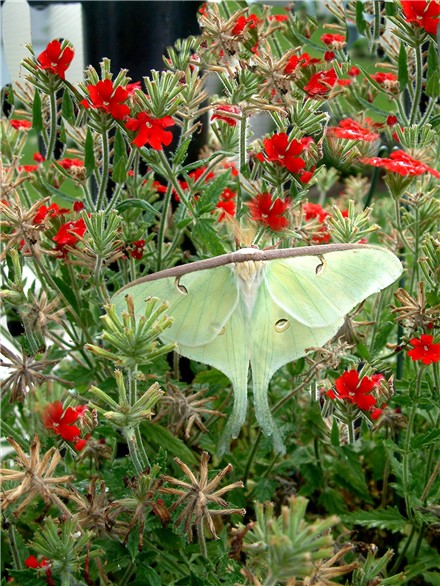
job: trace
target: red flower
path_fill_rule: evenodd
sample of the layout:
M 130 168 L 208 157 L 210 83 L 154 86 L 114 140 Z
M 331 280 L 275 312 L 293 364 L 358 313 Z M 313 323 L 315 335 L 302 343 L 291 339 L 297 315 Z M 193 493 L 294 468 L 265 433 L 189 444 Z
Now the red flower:
M 79 201 L 75 201 L 73 205 L 73 211 L 78 213 L 79 212 L 83 210 L 85 208 L 84 203 Z
M 74 52 L 73 49 L 67 46 L 62 50 L 60 40 L 54 40 L 49 43 L 44 51 L 39 55 L 37 59 L 40 69 L 46 70 L 58 76 L 64 80 L 65 78 L 65 72 L 68 68 L 74 56 Z
M 83 218 L 80 218 L 79 220 L 67 222 L 60 227 L 56 235 L 52 239 L 57 245 L 57 249 L 62 250 L 65 245 L 74 246 L 79 239 L 79 238 L 83 236 L 86 231 L 86 226 Z
M 53 580 L 51 575 L 50 562 L 47 558 L 42 558 L 40 563 L 35 556 L 31 555 L 24 561 L 26 567 L 34 569 L 38 569 L 43 568 L 45 569 L 46 577 L 46 581 L 49 586 L 55 586 L 55 582 Z
M 338 127 L 328 127 L 328 135 L 340 138 L 354 140 L 363 140 L 368 142 L 372 142 L 380 138 L 379 133 L 372 132 L 371 127 L 374 127 L 374 122 L 369 118 L 364 118 L 364 126 L 350 118 L 345 118 L 339 122 Z
M 265 192 L 260 194 L 251 201 L 247 203 L 251 213 L 252 220 L 268 225 L 273 231 L 279 231 L 285 228 L 288 224 L 288 220 L 282 215 L 290 208 L 290 201 L 287 199 L 284 201 L 277 197 L 273 202 L 271 193 Z
M 235 202 L 231 200 L 226 200 L 228 201 L 219 201 L 216 207 L 220 210 L 222 210 L 218 218 L 218 222 L 224 221 L 227 218 L 235 216 L 236 212 L 236 206 Z
M 335 380 L 336 391 L 331 390 L 327 392 L 327 396 L 332 399 L 340 399 L 356 405 L 362 410 L 371 410 L 376 404 L 376 398 L 370 394 L 376 385 L 371 378 L 363 377 L 360 381 L 358 371 L 354 370 L 344 372 L 342 376 Z
M 411 357 L 413 361 L 420 361 L 427 365 L 438 362 L 440 359 L 440 344 L 434 344 L 432 335 L 423 334 L 418 338 L 414 338 L 410 340 L 410 344 L 414 347 L 406 353 Z
M 241 16 L 237 19 L 233 28 L 230 34 L 237 36 L 243 33 L 244 30 L 247 26 L 251 29 L 255 28 L 258 25 L 259 19 L 253 12 L 249 17 Z
M 82 160 L 75 158 L 65 158 L 58 160 L 57 163 L 66 170 L 70 170 L 73 167 L 84 167 L 84 163 Z
M 334 52 L 332 51 L 326 51 L 324 54 L 324 61 L 329 62 L 333 60 L 336 56 Z
M 90 108 L 100 110 L 110 115 L 117 120 L 121 120 L 130 114 L 130 108 L 124 103 L 127 99 L 129 95 L 126 89 L 120 86 L 114 89 L 112 80 L 106 79 L 98 82 L 96 85 L 88 85 L 87 88 L 90 96 L 90 100 L 84 99 L 79 103 L 86 109 Z
M 44 205 L 39 207 L 35 216 L 33 220 L 33 224 L 40 224 L 48 217 L 52 218 L 57 216 L 66 214 L 71 212 L 66 208 L 60 208 L 55 202 L 48 207 Z
M 402 176 L 418 176 L 425 173 L 429 173 L 437 178 L 440 178 L 440 172 L 415 159 L 408 154 L 401 150 L 396 150 L 391 153 L 390 158 L 379 158 L 381 157 L 363 158 L 359 160 L 363 163 L 377 167 L 383 167 L 387 170 L 398 174 Z
M 400 0 L 405 18 L 411 23 L 418 27 L 422 28 L 427 32 L 433 35 L 437 34 L 438 25 L 440 17 L 440 4 L 439 0 Z
M 312 75 L 308 83 L 304 86 L 304 90 L 310 97 L 319 96 L 323 96 L 327 95 L 332 87 L 336 84 L 337 80 L 337 76 L 334 68 L 327 70 L 321 71 Z
M 20 165 L 22 166 L 18 166 L 17 169 L 20 172 L 26 172 L 30 173 L 38 170 L 38 165 Z
M 318 221 L 322 223 L 331 214 L 323 209 L 320 204 L 308 203 L 304 203 L 302 207 L 305 217 L 306 221 L 313 219 L 318 219 Z
M 218 218 L 218 223 L 236 214 L 236 206 L 235 201 L 233 201 L 237 194 L 236 192 L 228 188 L 225 188 L 220 197 L 220 201 L 218 202 L 216 207 L 220 210 L 222 210 Z
M 330 213 L 323 209 L 321 204 L 307 203 L 303 204 L 302 208 L 306 222 L 315 219 L 316 219 L 322 224 L 327 217 L 331 215 Z M 318 244 L 327 243 L 331 237 L 326 225 L 323 225 L 318 228 L 318 233 L 314 234 L 312 238 L 313 242 Z
M 84 438 L 81 438 L 75 441 L 74 445 L 74 449 L 79 452 L 82 451 L 90 438 L 90 434 L 86 434 L 88 435 Z
M 348 73 L 348 75 L 352 77 L 356 77 L 356 76 L 360 75 L 360 69 L 355 66 L 351 66 L 347 73 Z
M 289 143 L 288 137 L 286 133 L 278 133 L 269 138 L 264 139 L 265 159 L 269 161 L 274 162 L 286 168 L 292 173 L 299 173 L 305 166 L 305 161 L 297 156 L 303 152 L 306 147 L 304 143 L 294 139 Z
M 332 48 L 337 50 L 342 48 L 346 43 L 346 37 L 340 34 L 336 34 L 326 33 L 320 37 L 321 41 L 326 45 Z
M 127 91 L 130 96 L 134 94 L 135 90 L 139 89 L 140 91 L 141 89 L 141 82 L 139 81 L 131 83 L 130 83 L 125 86 L 126 91 Z
M 129 118 L 126 123 L 127 129 L 138 133 L 132 143 L 139 147 L 141 147 L 148 143 L 154 150 L 162 150 L 163 145 L 168 146 L 171 142 L 173 138 L 172 132 L 163 129 L 175 124 L 173 118 L 169 116 L 161 118 L 152 118 L 144 112 L 138 112 L 135 118 Z
M 387 404 L 385 403 L 379 408 L 380 407 L 373 408 L 370 412 L 370 416 L 373 421 L 377 421 L 381 416 L 384 410 L 387 406 Z
M 399 84 L 398 80 L 397 75 L 389 72 L 379 72 L 370 76 L 385 90 L 386 91 L 392 94 L 399 94 Z
M 234 127 L 237 123 L 237 118 L 232 117 L 226 115 L 229 113 L 240 115 L 241 111 L 239 107 L 231 104 L 224 104 L 216 106 L 216 112 L 211 116 L 211 121 L 215 119 L 223 120 L 225 122 L 229 125 Z
M 398 80 L 397 75 L 394 74 L 389 72 L 379 72 L 375 74 L 370 75 L 377 83 L 382 85 L 383 84 L 388 81 L 395 82 Z
M 305 68 L 309 66 L 320 62 L 320 59 L 315 58 L 311 58 L 309 54 L 304 53 L 298 56 L 294 55 L 290 57 L 284 69 L 283 73 L 287 75 L 292 74 L 298 67 Z
M 40 153 L 39 152 L 35 152 L 33 155 L 33 160 L 38 163 L 41 163 L 45 161 L 45 157 Z
M 283 22 L 288 20 L 288 18 L 289 18 L 287 14 L 286 15 L 280 14 L 276 14 L 274 15 L 269 15 L 268 18 L 269 21 Z
M 16 130 L 28 130 L 33 127 L 32 126 L 32 122 L 27 120 L 21 119 L 12 119 L 9 121 L 11 126 Z
M 43 416 L 43 423 L 46 428 L 51 429 L 58 435 L 60 435 L 65 441 L 73 441 L 79 437 L 80 433 L 80 429 L 73 424 L 77 420 L 79 416 L 75 409 L 69 407 L 64 411 L 61 401 L 56 401 L 47 405 L 47 411 Z
M 130 255 L 134 258 L 138 260 L 142 258 L 144 251 L 145 241 L 146 240 L 142 239 L 141 240 L 135 241 L 130 245 Z
M 393 115 L 389 115 L 388 117 L 387 115 L 386 123 L 388 126 L 392 126 L 398 123 L 398 119 L 397 117 Z

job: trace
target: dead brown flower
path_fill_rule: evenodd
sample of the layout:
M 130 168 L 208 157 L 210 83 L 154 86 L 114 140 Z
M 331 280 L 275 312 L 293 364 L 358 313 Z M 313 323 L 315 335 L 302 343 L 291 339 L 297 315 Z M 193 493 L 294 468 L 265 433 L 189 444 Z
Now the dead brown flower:
M 218 417 L 224 417 L 224 414 L 219 411 L 207 408 L 206 404 L 216 399 L 217 397 L 208 397 L 202 398 L 208 388 L 203 388 L 193 393 L 192 387 L 182 390 L 169 382 L 167 385 L 167 394 L 161 397 L 160 402 L 160 409 L 154 421 L 157 421 L 166 415 L 168 418 L 168 426 L 175 435 L 180 434 L 183 430 L 185 438 L 189 438 L 193 426 L 204 432 L 208 431 L 202 420 L 202 415 L 212 415 Z
M 0 201 L 0 215 L 2 218 L 0 225 L 2 229 L 0 236 L 0 241 L 7 242 L 0 256 L 1 262 L 5 259 L 10 248 L 14 247 L 19 250 L 23 247 L 25 255 L 30 248 L 37 257 L 41 254 L 40 247 L 41 234 L 47 227 L 44 221 L 37 224 L 33 222 L 39 208 L 46 203 L 50 198 L 45 198 L 36 202 L 28 210 L 23 206 L 16 191 L 14 191 L 14 198 L 11 198 L 7 201 Z
M 394 294 L 395 298 L 400 304 L 400 306 L 391 306 L 391 310 L 396 316 L 396 321 L 401 321 L 413 331 L 420 329 L 425 331 L 430 328 L 436 325 L 440 315 L 440 303 L 432 307 L 428 307 L 423 282 L 418 282 L 418 288 L 417 295 L 414 299 L 405 289 L 399 288 Z
M 42 291 L 38 294 L 34 294 L 31 290 L 28 295 L 28 302 L 23 304 L 23 306 L 20 310 L 20 315 L 25 322 L 25 327 L 30 329 L 38 335 L 44 337 L 48 326 L 51 322 L 62 326 L 63 321 L 62 317 L 65 312 L 65 308 L 57 309 L 60 302 L 60 298 L 56 297 L 49 301 L 46 291 Z
M 91 529 L 98 535 L 102 535 L 106 534 L 112 536 L 112 533 L 118 533 L 118 526 L 115 527 L 116 523 L 111 519 L 109 514 L 111 505 L 107 499 L 105 481 L 101 480 L 98 487 L 98 477 L 93 475 L 85 496 L 76 492 L 70 497 L 76 505 L 76 510 L 74 517 L 81 530 Z
M 184 507 L 176 521 L 176 525 L 182 525 L 189 541 L 193 539 L 193 527 L 196 527 L 202 553 L 206 558 L 205 529 L 206 523 L 213 538 L 218 539 L 214 524 L 213 518 L 222 515 L 245 514 L 245 509 L 229 508 L 229 503 L 220 496 L 236 488 L 243 488 L 243 482 L 238 481 L 216 490 L 222 479 L 234 469 L 230 463 L 211 480 L 208 480 L 208 467 L 209 455 L 206 451 L 201 455 L 200 472 L 198 477 L 178 458 L 174 458 L 176 462 L 188 478 L 189 482 L 164 475 L 161 480 L 180 488 L 161 487 L 159 492 L 176 495 L 180 498 L 170 507 L 170 512 L 184 505 Z M 212 509 L 208 508 L 211 503 L 223 508 L 219 509 Z
M 16 355 L 6 347 L 0 344 L 0 353 L 10 361 L 8 363 L 0 358 L 0 366 L 11 369 L 13 372 L 2 381 L 2 397 L 8 392 L 10 392 L 9 402 L 13 403 L 17 401 L 22 402 L 27 394 L 43 383 L 49 381 L 55 381 L 67 386 L 73 386 L 74 383 L 61 378 L 53 374 L 45 373 L 43 371 L 49 368 L 52 370 L 54 365 L 59 362 L 55 360 L 46 360 L 43 356 L 39 361 L 31 356 L 27 356 L 23 351 L 21 357 Z
M 14 515 L 18 517 L 35 498 L 42 498 L 48 504 L 54 504 L 62 514 L 70 518 L 72 514 L 60 497 L 65 498 L 72 498 L 73 492 L 59 485 L 67 483 L 74 478 L 70 475 L 52 476 L 62 457 L 60 452 L 54 447 L 45 452 L 42 458 L 40 454 L 40 439 L 36 434 L 30 444 L 30 456 L 26 455 L 20 445 L 12 438 L 7 439 L 17 454 L 16 462 L 22 470 L 17 470 L 4 468 L 0 469 L 1 478 L 0 509 L 6 509 L 24 497 L 21 503 L 14 511 Z M 20 482 L 18 486 L 4 490 L 3 483 Z
M 353 562 L 349 564 L 338 565 L 340 559 L 345 555 L 353 550 L 353 544 L 346 544 L 331 558 L 324 562 L 318 562 L 311 576 L 304 579 L 302 586 L 338 586 L 339 582 L 335 582 L 331 579 L 352 571 L 358 567 L 358 562 Z
M 159 518 L 164 527 L 171 519 L 169 512 L 160 499 L 157 498 L 158 490 L 162 480 L 155 477 L 159 469 L 154 468 L 152 473 L 145 472 L 136 477 L 126 480 L 126 486 L 131 489 L 131 496 L 126 498 L 115 500 L 111 506 L 111 513 L 113 517 L 123 514 L 128 513 L 131 519 L 129 523 L 124 525 L 124 543 L 127 543 L 130 533 L 138 523 L 139 546 L 138 546 L 139 552 L 143 547 L 143 538 L 146 514 L 151 512 Z

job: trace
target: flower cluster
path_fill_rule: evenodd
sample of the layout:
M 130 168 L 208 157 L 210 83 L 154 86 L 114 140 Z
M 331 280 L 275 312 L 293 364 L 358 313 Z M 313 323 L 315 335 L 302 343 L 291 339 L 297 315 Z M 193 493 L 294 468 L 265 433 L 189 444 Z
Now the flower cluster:
M 262 162 L 270 162 L 286 169 L 291 173 L 298 175 L 300 180 L 304 183 L 309 182 L 313 174 L 313 171 L 306 171 L 306 162 L 299 156 L 306 153 L 309 146 L 314 140 L 310 137 L 304 137 L 299 140 L 294 139 L 290 141 L 287 133 L 281 132 L 263 140 L 264 151 L 258 153 L 257 158 Z
M 42 417 L 42 421 L 45 428 L 51 430 L 65 440 L 73 443 L 75 450 L 81 451 L 84 447 L 88 438 L 80 438 L 81 430 L 78 426 L 74 425 L 78 420 L 82 421 L 88 408 L 87 406 L 68 407 L 65 410 L 61 401 L 57 401 L 48 404 Z
M 429 365 L 440 361 L 440 343 L 434 343 L 434 339 L 432 335 L 423 334 L 418 338 L 411 339 L 409 343 L 414 347 L 406 353 L 410 356 L 413 361 L 421 361 L 424 365 Z
M 376 167 L 381 167 L 386 169 L 387 171 L 398 174 L 405 177 L 422 175 L 428 173 L 439 179 L 440 177 L 440 172 L 424 163 L 414 158 L 402 150 L 396 150 L 391 153 L 389 158 L 383 158 L 377 157 L 365 158 L 359 159 L 362 163 Z
M 373 420 L 379 418 L 385 406 L 377 407 L 377 399 L 372 393 L 378 386 L 384 375 L 373 375 L 370 377 L 364 376 L 360 379 L 358 370 L 351 370 L 343 373 L 340 377 L 335 380 L 335 389 L 327 391 L 327 396 L 332 400 L 337 400 L 355 405 L 362 411 L 368 412 Z

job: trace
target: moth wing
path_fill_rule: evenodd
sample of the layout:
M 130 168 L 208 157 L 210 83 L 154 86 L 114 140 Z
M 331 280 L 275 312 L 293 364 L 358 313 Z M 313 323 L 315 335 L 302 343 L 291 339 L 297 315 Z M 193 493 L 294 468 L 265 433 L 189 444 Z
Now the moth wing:
M 312 255 L 287 258 L 268 261 L 266 279 L 268 290 L 274 302 L 285 310 L 289 315 L 305 325 L 319 327 L 333 324 L 363 300 L 391 284 L 399 277 L 403 270 L 400 262 L 396 256 L 388 250 L 375 247 L 364 247 L 366 248 L 329 252 L 318 256 Z
M 265 434 L 273 437 L 275 451 L 283 453 L 285 449 L 278 430 L 271 414 L 268 399 L 268 389 L 269 383 L 274 373 L 285 364 L 307 354 L 307 349 L 311 347 L 321 347 L 336 334 L 344 321 L 343 317 L 338 317 L 333 323 L 318 327 L 310 327 L 295 319 L 274 301 L 266 285 L 262 283 L 253 315 L 252 330 L 252 338 L 251 365 L 254 401 L 256 418 Z
M 224 266 L 188 273 L 178 278 L 172 277 L 167 277 L 155 280 L 138 281 L 127 287 L 119 294 L 115 295 L 112 300 L 118 312 L 126 309 L 124 297 L 129 293 L 133 298 L 136 315 L 144 315 L 145 301 L 150 297 L 156 297 L 170 305 L 166 313 L 173 318 L 173 324 L 161 336 L 162 342 L 175 342 L 181 347 L 192 347 L 204 345 L 215 338 L 222 329 L 237 305 L 239 296 L 237 282 L 234 274 L 230 267 Z

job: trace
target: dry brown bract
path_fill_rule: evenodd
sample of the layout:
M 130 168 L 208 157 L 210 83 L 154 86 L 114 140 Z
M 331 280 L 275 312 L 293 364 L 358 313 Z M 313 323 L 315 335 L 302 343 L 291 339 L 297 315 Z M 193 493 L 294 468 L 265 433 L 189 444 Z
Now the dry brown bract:
M 413 298 L 408 292 L 400 287 L 394 294 L 396 300 L 402 305 L 398 306 L 391 306 L 391 310 L 396 316 L 396 321 L 402 321 L 414 331 L 420 329 L 425 331 L 435 326 L 440 316 L 440 304 L 432 307 L 427 307 L 426 299 L 423 282 L 418 282 L 418 288 L 417 297 Z
M 243 483 L 238 481 L 216 490 L 222 479 L 234 469 L 230 463 L 212 479 L 208 481 L 208 466 L 209 456 L 208 452 L 203 452 L 201 457 L 200 472 L 198 479 L 192 472 L 179 458 L 175 458 L 176 462 L 188 478 L 189 483 L 169 476 L 162 476 L 163 481 L 175 485 L 180 488 L 161 487 L 159 492 L 180 496 L 170 509 L 172 511 L 183 505 L 185 506 L 176 521 L 176 525 L 182 525 L 189 541 L 193 539 L 193 526 L 197 527 L 197 531 L 200 543 L 204 543 L 204 524 L 206 523 L 213 537 L 218 540 L 213 520 L 215 516 L 236 514 L 245 515 L 245 509 L 228 508 L 230 504 L 220 496 L 236 488 L 243 488 Z M 210 504 L 217 505 L 223 509 L 208 509 Z
M 186 438 L 190 437 L 191 430 L 193 426 L 204 432 L 208 431 L 202 420 L 202 415 L 210 415 L 224 418 L 224 414 L 216 410 L 209 409 L 206 404 L 216 399 L 216 396 L 202 398 L 208 389 L 206 388 L 194 392 L 191 387 L 182 391 L 176 386 L 168 382 L 167 389 L 167 394 L 161 397 L 160 402 L 160 410 L 155 419 L 157 421 L 167 414 L 168 419 L 168 426 L 176 436 L 183 431 Z
M 37 257 L 41 254 L 39 247 L 42 232 L 47 228 L 44 221 L 35 225 L 34 220 L 39 208 L 47 202 L 50 198 L 45 198 L 34 203 L 29 210 L 22 205 L 18 194 L 14 191 L 15 198 L 3 201 L 0 201 L 0 214 L 1 218 L 0 225 L 2 229 L 0 236 L 0 241 L 6 241 L 6 245 L 0 255 L 1 262 L 5 259 L 10 248 L 14 247 L 19 250 L 23 249 L 25 255 L 27 254 L 30 248 Z
M 17 401 L 23 402 L 26 394 L 41 384 L 50 380 L 56 381 L 64 385 L 73 386 L 71 382 L 51 374 L 45 374 L 43 371 L 52 367 L 59 362 L 55 360 L 51 361 L 43 359 L 36 360 L 31 356 L 27 356 L 23 351 L 21 357 L 15 354 L 6 347 L 0 344 L 0 354 L 4 355 L 10 362 L 3 361 L 0 357 L 0 366 L 8 368 L 13 371 L 1 382 L 2 390 L 2 398 L 9 390 L 10 394 L 9 402 L 13 403 Z
M 43 457 L 40 456 L 40 439 L 36 434 L 30 445 L 30 456 L 26 455 L 20 445 L 13 438 L 8 438 L 8 441 L 17 453 L 16 461 L 22 470 L 0 469 L 0 481 L 1 485 L 0 502 L 0 509 L 6 509 L 24 496 L 25 498 L 13 513 L 17 518 L 35 498 L 43 498 L 46 503 L 55 505 L 63 514 L 70 518 L 72 514 L 60 498 L 72 498 L 72 492 L 60 486 L 70 481 L 73 477 L 69 475 L 57 477 L 52 475 L 62 458 L 60 452 L 54 447 L 45 452 Z M 4 490 L 2 484 L 7 482 L 20 482 L 19 486 Z

